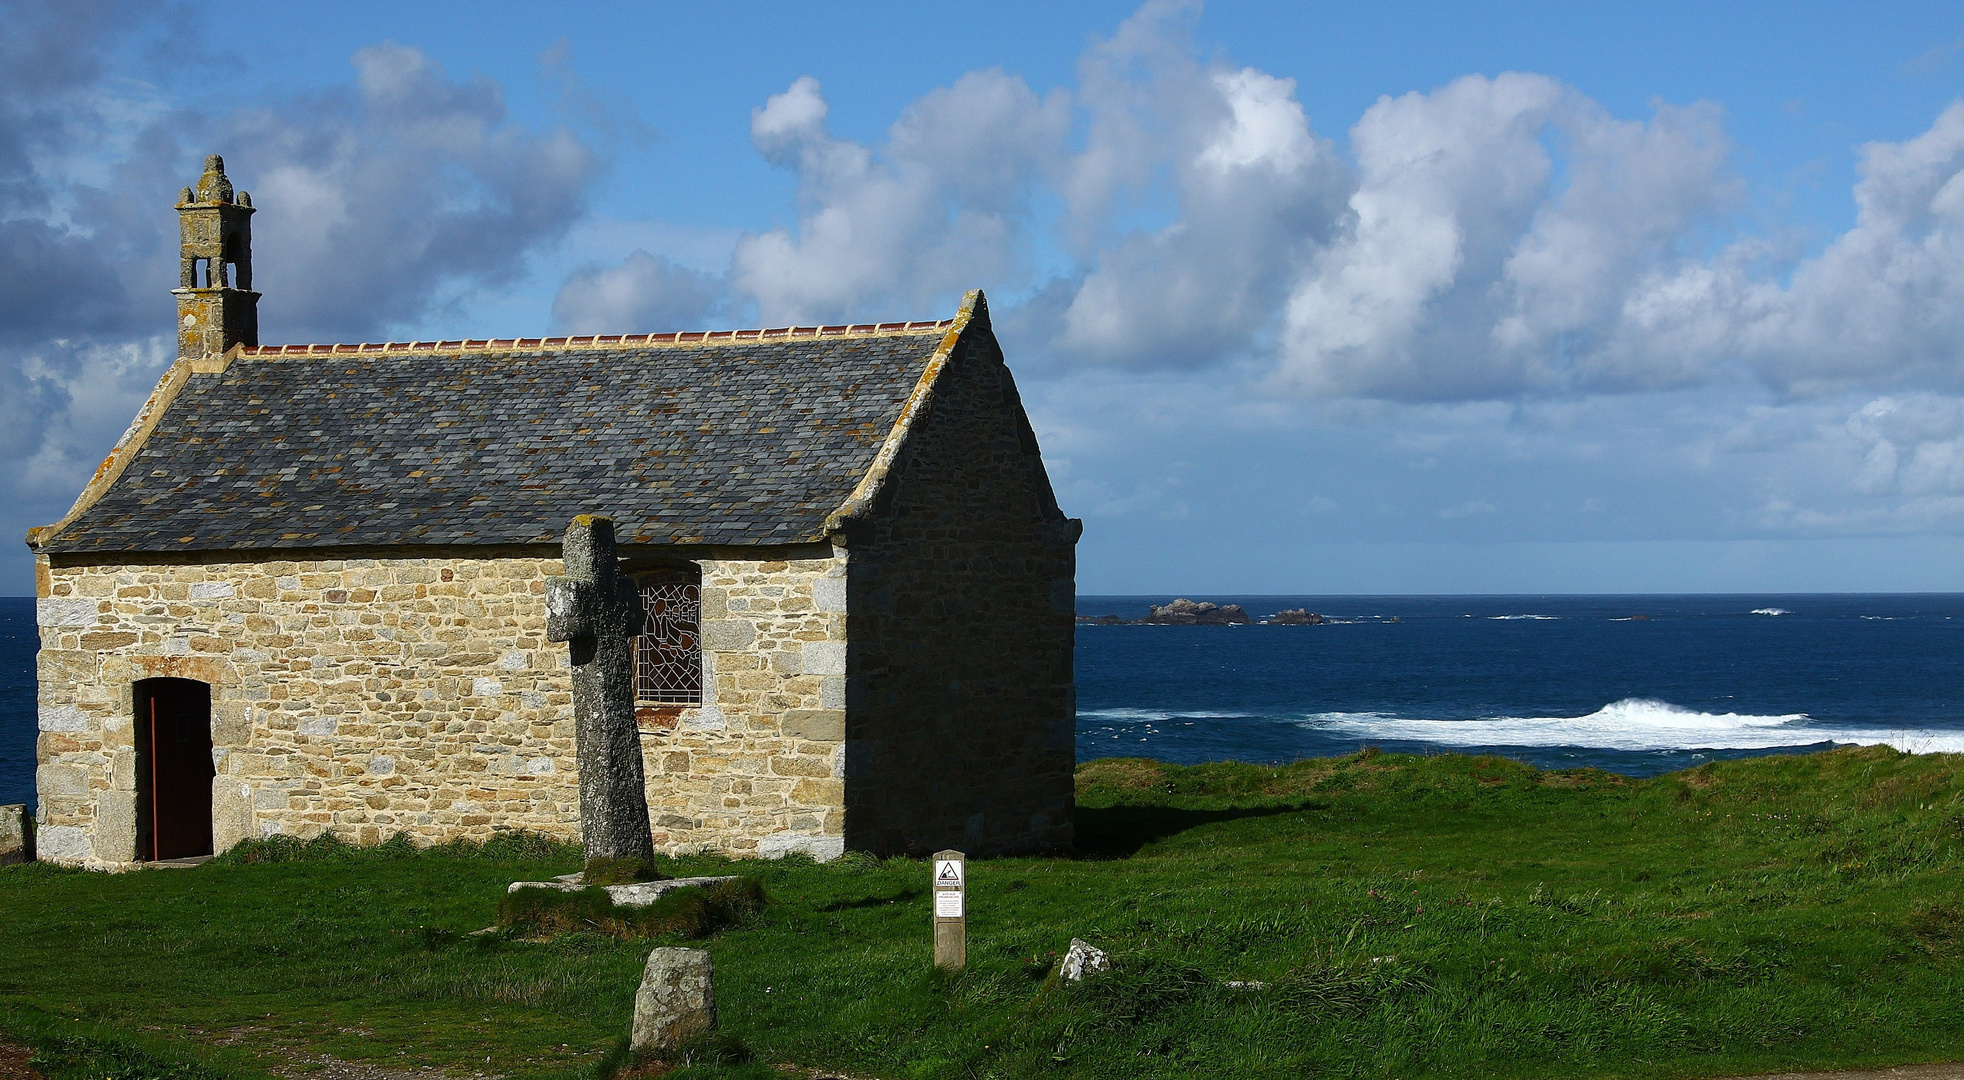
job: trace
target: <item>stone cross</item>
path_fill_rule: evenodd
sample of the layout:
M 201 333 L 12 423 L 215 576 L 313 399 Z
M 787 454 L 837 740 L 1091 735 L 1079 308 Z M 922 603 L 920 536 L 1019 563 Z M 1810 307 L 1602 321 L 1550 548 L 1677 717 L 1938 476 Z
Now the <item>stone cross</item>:
M 612 520 L 583 514 L 574 518 L 564 534 L 562 556 L 567 575 L 547 580 L 547 639 L 569 644 L 572 663 L 581 831 L 587 859 L 653 858 L 654 853 L 639 732 L 635 717 L 634 638 L 642 629 L 644 616 L 637 588 L 619 574 Z

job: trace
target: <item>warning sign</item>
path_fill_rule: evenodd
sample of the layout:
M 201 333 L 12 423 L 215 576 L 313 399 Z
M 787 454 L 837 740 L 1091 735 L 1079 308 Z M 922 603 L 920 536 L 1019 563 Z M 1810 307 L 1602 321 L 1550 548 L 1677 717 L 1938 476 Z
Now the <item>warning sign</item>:
M 959 850 L 950 849 L 935 852 L 932 857 L 933 927 L 934 964 L 938 968 L 951 971 L 962 969 L 966 964 L 965 854 Z

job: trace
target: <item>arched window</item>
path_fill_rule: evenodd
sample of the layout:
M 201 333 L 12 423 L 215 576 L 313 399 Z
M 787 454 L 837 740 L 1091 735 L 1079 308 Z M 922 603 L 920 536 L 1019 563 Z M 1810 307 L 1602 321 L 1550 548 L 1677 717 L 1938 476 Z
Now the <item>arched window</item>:
M 643 630 L 636 640 L 636 706 L 670 707 L 701 704 L 702 690 L 700 573 L 696 570 L 662 570 L 636 575 L 644 614 Z

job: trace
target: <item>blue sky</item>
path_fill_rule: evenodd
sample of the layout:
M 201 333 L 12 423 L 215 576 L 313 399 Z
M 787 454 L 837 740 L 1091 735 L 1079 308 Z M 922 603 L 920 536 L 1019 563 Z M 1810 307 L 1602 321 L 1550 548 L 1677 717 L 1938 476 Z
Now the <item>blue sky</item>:
M 966 287 L 986 288 L 1067 512 L 1084 517 L 1081 592 L 1383 592 L 1964 590 L 1964 13 L 1940 5 L 1168 4 L 989 5 L 161 4 L 0 4 L 0 251 L 17 272 L 0 289 L 0 512 L 13 533 L 57 519 L 168 362 L 173 194 L 214 150 L 256 200 L 257 279 L 266 341 L 510 335 L 945 316 Z M 31 565 L 23 548 L 0 558 L 0 593 L 27 592 Z

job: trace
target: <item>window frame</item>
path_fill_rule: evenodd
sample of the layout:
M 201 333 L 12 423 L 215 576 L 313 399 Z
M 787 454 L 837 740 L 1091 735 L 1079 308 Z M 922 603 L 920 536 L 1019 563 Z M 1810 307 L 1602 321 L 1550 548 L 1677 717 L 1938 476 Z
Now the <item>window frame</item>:
M 701 706 L 704 694 L 701 641 L 701 575 L 698 567 L 654 569 L 633 574 L 631 579 L 642 602 L 643 630 L 634 637 L 634 694 L 637 717 L 649 710 L 663 712 Z

